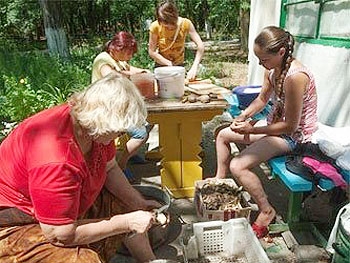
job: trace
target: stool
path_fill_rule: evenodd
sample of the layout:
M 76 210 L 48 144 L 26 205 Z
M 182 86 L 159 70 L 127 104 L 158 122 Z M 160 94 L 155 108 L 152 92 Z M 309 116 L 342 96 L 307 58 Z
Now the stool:
M 268 163 L 271 169 L 271 173 L 274 178 L 278 177 L 284 184 L 288 188 L 289 192 L 288 208 L 287 215 L 287 223 L 289 229 L 298 231 L 302 230 L 312 234 L 320 245 L 325 248 L 327 244 L 327 241 L 324 236 L 320 233 L 318 228 L 314 224 L 313 222 L 300 222 L 300 218 L 304 193 L 312 191 L 315 185 L 311 182 L 298 175 L 287 170 L 285 163 L 286 159 L 286 156 L 279 156 L 281 157 L 276 157 L 269 160 Z M 328 191 L 335 187 L 334 183 L 329 179 L 321 178 L 319 181 L 317 186 L 323 191 Z M 350 183 L 350 171 L 342 170 L 341 173 L 343 177 L 348 184 Z

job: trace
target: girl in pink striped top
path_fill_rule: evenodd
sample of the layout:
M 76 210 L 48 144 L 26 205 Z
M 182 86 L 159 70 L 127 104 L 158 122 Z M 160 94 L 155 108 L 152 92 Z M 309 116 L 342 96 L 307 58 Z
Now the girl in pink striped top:
M 317 100 L 314 77 L 310 71 L 299 61 L 293 57 L 294 43 L 293 35 L 279 27 L 270 26 L 263 29 L 254 41 L 254 52 L 262 66 L 266 69 L 261 92 L 257 98 L 227 127 L 219 131 L 216 138 L 217 162 L 216 178 L 225 178 L 228 170 L 251 195 L 259 207 L 260 213 L 252 225 L 253 229 L 259 238 L 267 234 L 267 228 L 276 215 L 276 211 L 269 202 L 261 182 L 256 174 L 251 171 L 252 168 L 273 157 L 291 152 L 297 142 L 309 142 L 313 133 L 316 129 L 317 115 Z M 251 120 L 252 116 L 261 111 L 270 100 L 273 104 L 272 109 L 267 119 L 267 125 L 259 125 Z M 231 160 L 231 142 L 250 145 Z

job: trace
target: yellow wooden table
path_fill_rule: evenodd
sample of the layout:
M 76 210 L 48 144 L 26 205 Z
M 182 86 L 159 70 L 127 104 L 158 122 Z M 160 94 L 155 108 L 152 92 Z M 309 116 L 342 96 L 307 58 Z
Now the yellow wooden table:
M 202 180 L 202 174 L 201 159 L 198 154 L 202 151 L 200 144 L 202 139 L 202 122 L 211 120 L 215 115 L 221 115 L 228 104 L 225 100 L 218 100 L 207 103 L 195 102 L 197 103 L 183 103 L 179 100 L 154 99 L 146 101 L 148 113 L 148 121 L 152 124 L 159 124 L 159 139 L 160 153 L 162 157 L 161 162 L 161 180 L 162 186 L 166 186 L 173 194 L 176 198 L 187 197 L 193 197 L 194 193 L 194 182 L 198 180 Z

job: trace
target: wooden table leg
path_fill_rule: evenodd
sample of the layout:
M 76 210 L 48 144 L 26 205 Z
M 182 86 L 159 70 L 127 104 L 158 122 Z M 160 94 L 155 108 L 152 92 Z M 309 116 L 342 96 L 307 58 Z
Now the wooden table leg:
M 204 111 L 193 111 L 158 113 L 151 113 L 148 118 L 151 123 L 158 123 L 159 127 L 159 136 L 160 152 L 163 158 L 161 160 L 161 179 L 162 185 L 168 187 L 176 198 L 187 197 L 194 197 L 194 183 L 198 180 L 202 180 L 202 169 L 200 165 L 202 160 L 199 156 L 201 149 L 200 145 L 202 138 L 202 122 L 212 119 L 216 115 L 221 114 L 223 110 L 206 110 Z

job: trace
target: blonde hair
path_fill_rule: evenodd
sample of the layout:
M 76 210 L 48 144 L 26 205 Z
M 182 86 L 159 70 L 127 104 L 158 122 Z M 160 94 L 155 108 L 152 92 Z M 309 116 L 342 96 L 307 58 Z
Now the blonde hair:
M 114 132 L 125 132 L 130 129 L 134 128 L 138 128 L 142 126 L 146 123 L 147 113 L 146 107 L 142 96 L 134 84 L 124 76 L 116 72 L 112 72 L 105 77 L 95 82 L 84 90 L 73 94 L 69 100 L 71 107 L 71 113 L 82 127 L 87 130 L 88 134 L 92 136 L 99 136 Z

